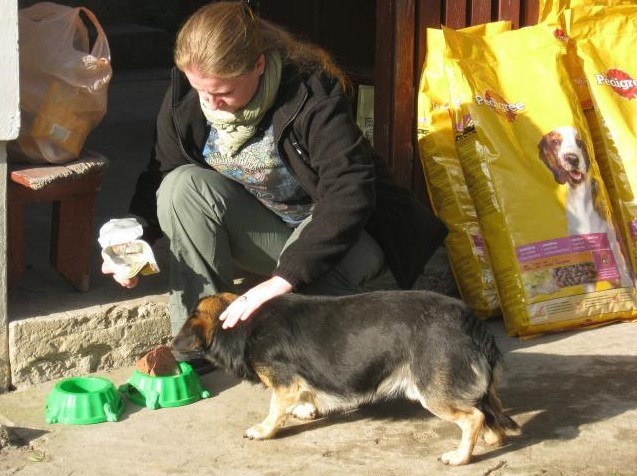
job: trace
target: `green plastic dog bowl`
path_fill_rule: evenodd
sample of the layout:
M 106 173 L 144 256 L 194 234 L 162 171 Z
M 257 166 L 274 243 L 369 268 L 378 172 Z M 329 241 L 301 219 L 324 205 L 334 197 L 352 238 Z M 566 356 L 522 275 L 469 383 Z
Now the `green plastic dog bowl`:
M 57 383 L 48 395 L 45 412 L 45 419 L 47 423 L 75 424 L 79 425 L 106 422 L 116 422 L 124 410 L 123 402 L 119 393 L 112 382 L 104 378 L 98 377 L 79 377 L 62 380 Z
M 152 409 L 174 407 L 186 405 L 210 396 L 210 392 L 202 389 L 198 376 L 187 362 L 178 362 L 179 373 L 169 376 L 152 376 L 136 370 L 125 385 L 120 386 L 119 390 L 123 393 L 134 403 Z

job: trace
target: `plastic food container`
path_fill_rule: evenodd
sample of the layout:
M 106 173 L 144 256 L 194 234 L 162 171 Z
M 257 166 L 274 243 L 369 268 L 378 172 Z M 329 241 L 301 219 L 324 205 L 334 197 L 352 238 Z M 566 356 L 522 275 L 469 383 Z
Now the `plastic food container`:
M 77 424 L 91 424 L 105 422 L 116 422 L 124 410 L 123 402 L 119 393 L 112 382 L 100 377 L 77 377 L 63 380 L 57 383 L 48 395 L 45 412 L 45 419 L 47 423 Z
M 122 385 L 119 389 L 132 402 L 151 409 L 174 407 L 186 405 L 210 396 L 210 392 L 202 389 L 198 376 L 187 362 L 178 362 L 179 373 L 169 376 L 154 376 L 135 370 L 126 384 Z

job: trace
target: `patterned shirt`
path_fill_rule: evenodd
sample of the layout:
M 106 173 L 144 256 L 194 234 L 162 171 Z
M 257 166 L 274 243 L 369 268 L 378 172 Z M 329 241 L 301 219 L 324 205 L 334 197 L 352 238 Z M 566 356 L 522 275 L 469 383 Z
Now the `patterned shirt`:
M 289 227 L 295 227 L 311 214 L 313 206 L 311 198 L 301 185 L 293 176 L 280 158 L 274 141 L 272 124 L 264 130 L 258 132 L 244 144 L 234 156 L 223 156 L 216 144 L 218 137 L 216 129 L 212 127 L 203 152 L 206 161 L 211 167 L 223 175 L 241 184 L 265 206 L 280 217 Z

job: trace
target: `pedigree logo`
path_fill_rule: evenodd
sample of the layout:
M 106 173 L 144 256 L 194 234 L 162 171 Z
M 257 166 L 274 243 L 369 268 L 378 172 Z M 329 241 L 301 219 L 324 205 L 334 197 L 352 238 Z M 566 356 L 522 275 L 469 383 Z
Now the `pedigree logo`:
M 594 75 L 597 85 L 608 85 L 618 94 L 623 97 L 630 100 L 637 97 L 637 79 L 634 79 L 627 73 L 618 69 L 611 69 L 605 74 L 599 73 Z
M 486 89 L 483 95 L 476 95 L 475 99 L 478 106 L 486 105 L 491 108 L 500 116 L 506 119 L 507 121 L 512 122 L 516 119 L 516 113 L 524 110 L 526 106 L 522 103 L 509 103 L 496 93 Z
M 558 39 L 566 43 L 567 42 L 569 41 L 569 38 L 564 30 L 560 28 L 556 28 L 553 32 L 553 35 Z

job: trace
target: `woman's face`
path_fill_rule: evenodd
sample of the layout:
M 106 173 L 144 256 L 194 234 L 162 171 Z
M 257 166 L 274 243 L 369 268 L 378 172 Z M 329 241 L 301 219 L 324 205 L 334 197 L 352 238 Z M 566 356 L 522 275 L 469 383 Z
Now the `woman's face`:
M 264 71 L 265 67 L 265 60 L 263 55 L 261 55 L 255 65 L 254 69 L 243 75 L 232 78 L 220 78 L 212 76 L 204 76 L 197 69 L 191 68 L 184 70 L 184 72 L 191 85 L 198 93 L 202 101 L 212 110 L 219 110 L 234 113 L 246 106 L 254 96 L 259 86 L 260 78 Z

